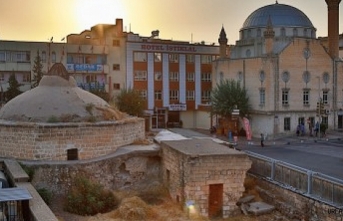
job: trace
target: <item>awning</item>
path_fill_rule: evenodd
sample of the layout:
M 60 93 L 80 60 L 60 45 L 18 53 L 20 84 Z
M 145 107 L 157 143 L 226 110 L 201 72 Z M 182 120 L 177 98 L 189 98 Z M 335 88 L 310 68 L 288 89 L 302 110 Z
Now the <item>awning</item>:
M 29 193 L 27 189 L 20 187 L 17 187 L 13 188 L 6 188 L 0 189 L 0 202 L 13 201 L 27 200 L 32 199 L 32 197 L 30 193 Z

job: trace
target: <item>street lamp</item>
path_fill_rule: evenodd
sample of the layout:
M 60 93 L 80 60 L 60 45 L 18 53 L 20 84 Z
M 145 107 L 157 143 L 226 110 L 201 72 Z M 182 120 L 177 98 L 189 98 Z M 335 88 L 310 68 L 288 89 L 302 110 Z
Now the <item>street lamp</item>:
M 320 87 L 320 76 L 317 76 L 318 80 L 318 101 L 320 106 L 319 107 L 321 106 L 322 104 L 321 105 L 322 100 L 321 102 L 320 92 L 321 88 Z M 318 129 L 319 134 L 319 138 L 320 140 L 321 133 L 320 129 L 321 123 L 321 112 L 320 107 L 318 113 L 319 122 Z

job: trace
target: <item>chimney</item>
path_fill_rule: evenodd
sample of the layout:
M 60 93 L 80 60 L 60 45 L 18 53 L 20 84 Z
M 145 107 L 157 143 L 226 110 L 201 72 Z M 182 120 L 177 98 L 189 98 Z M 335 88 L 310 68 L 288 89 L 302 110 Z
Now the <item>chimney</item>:
M 339 57 L 339 5 L 341 1 L 342 0 L 325 0 L 327 4 L 328 8 L 328 45 L 329 55 L 334 59 Z

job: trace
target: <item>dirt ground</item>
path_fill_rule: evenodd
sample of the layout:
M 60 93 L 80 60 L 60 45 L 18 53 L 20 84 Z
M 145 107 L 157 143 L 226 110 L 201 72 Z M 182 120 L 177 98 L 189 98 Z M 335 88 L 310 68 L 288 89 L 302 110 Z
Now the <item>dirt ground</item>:
M 154 212 L 157 212 L 156 221 L 219 221 L 291 221 L 284 217 L 277 211 L 271 212 L 273 213 L 258 216 L 250 215 L 240 215 L 235 217 L 224 219 L 215 219 L 211 220 L 203 217 L 191 217 L 189 218 L 187 213 L 181 211 L 181 210 L 177 205 L 170 202 L 165 202 L 164 204 L 151 206 Z M 70 213 L 63 210 L 63 197 L 54 197 L 50 207 L 58 219 L 60 221 L 127 221 L 119 218 L 114 218 L 114 211 L 104 214 L 98 214 L 94 216 L 82 216 Z M 155 221 L 155 219 L 145 219 L 143 220 L 150 221 Z

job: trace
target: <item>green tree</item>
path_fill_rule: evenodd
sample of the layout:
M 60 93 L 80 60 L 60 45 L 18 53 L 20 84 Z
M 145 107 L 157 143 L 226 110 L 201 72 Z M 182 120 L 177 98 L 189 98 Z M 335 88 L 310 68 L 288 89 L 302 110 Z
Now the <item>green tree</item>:
M 136 116 L 141 116 L 143 115 L 144 107 L 145 100 L 142 98 L 139 91 L 132 89 L 122 89 L 117 97 L 116 96 L 115 103 L 116 107 L 122 112 L 125 112 L 131 115 Z
M 217 84 L 215 88 L 212 91 L 211 97 L 212 109 L 212 114 L 216 114 L 227 118 L 231 117 L 232 111 L 237 108 L 240 112 L 240 116 L 244 116 L 248 113 L 250 108 L 249 99 L 247 93 L 245 89 L 241 87 L 240 82 L 236 81 L 232 79 L 230 80 L 226 79 Z
M 21 83 L 20 85 L 16 79 L 15 74 L 16 73 L 12 73 L 8 80 L 9 86 L 6 92 L 6 100 L 9 101 L 15 97 L 22 93 L 19 88 L 23 85 Z
M 40 55 L 39 56 L 39 52 L 37 49 L 37 54 L 35 58 L 34 63 L 33 70 L 32 70 L 34 74 L 33 76 L 31 88 L 34 88 L 38 86 L 41 79 L 42 79 L 43 75 L 43 70 L 42 72 L 43 66 L 42 61 Z

